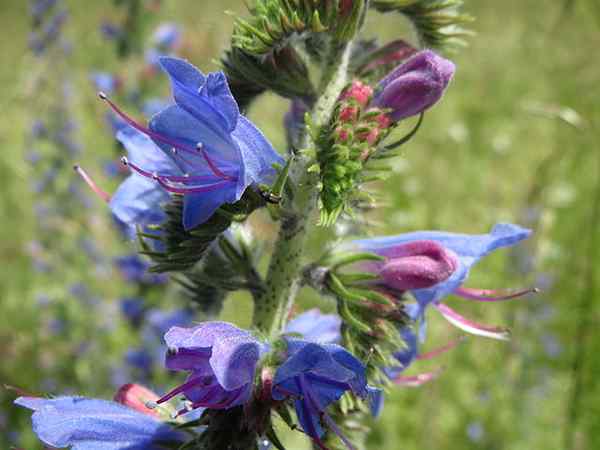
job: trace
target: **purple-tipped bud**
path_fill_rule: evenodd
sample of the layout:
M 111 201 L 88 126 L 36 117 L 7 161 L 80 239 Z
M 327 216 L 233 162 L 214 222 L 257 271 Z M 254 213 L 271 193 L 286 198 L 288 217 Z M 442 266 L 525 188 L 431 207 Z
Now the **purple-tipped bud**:
M 425 50 L 417 54 L 399 66 L 379 82 L 372 105 L 382 108 L 392 108 L 390 116 L 395 122 L 420 113 L 431 107 L 441 98 L 455 71 L 455 65 L 450 61 L 429 50 Z
M 393 247 L 387 250 L 385 255 L 387 259 L 380 267 L 379 274 L 385 285 L 397 290 L 403 291 L 415 289 L 429 288 L 447 279 L 453 274 L 457 267 L 456 257 L 441 245 L 434 241 L 420 240 Z

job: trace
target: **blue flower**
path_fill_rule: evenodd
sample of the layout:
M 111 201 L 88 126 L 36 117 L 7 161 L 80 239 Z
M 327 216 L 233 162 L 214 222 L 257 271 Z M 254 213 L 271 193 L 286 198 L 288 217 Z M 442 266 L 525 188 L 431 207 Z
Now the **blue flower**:
M 447 295 L 454 294 L 470 300 L 489 301 L 497 301 L 513 299 L 533 291 L 530 289 L 512 293 L 506 293 L 490 290 L 479 290 L 462 287 L 468 276 L 471 269 L 480 259 L 498 248 L 511 246 L 525 239 L 531 234 L 530 230 L 511 224 L 496 224 L 489 234 L 474 235 L 460 234 L 436 231 L 421 231 L 392 236 L 353 241 L 360 249 L 377 253 L 387 258 L 401 260 L 407 247 L 425 243 L 435 244 L 445 255 L 436 259 L 436 264 L 422 264 L 428 270 L 428 279 L 435 279 L 435 274 L 429 273 L 437 267 L 441 271 L 438 282 L 423 288 L 407 288 L 418 302 L 417 318 L 422 319 L 427 306 L 431 304 L 442 313 L 447 320 L 466 331 L 480 335 L 502 339 L 508 338 L 505 330 L 480 325 L 464 318 L 441 302 Z
M 358 396 L 372 400 L 372 409 L 379 409 L 381 405 L 381 397 L 376 389 L 367 386 L 366 377 L 366 367 L 350 353 L 342 347 L 334 344 L 317 344 L 303 340 L 287 338 L 287 358 L 276 371 L 272 387 L 272 396 L 274 400 L 293 399 L 299 423 L 306 434 L 312 438 L 321 448 L 325 448 L 321 440 L 324 432 L 323 424 L 327 425 L 336 434 L 351 448 L 353 447 L 342 434 L 333 420 L 326 412 L 328 406 L 341 398 L 343 394 L 349 391 Z
M 105 72 L 93 72 L 90 76 L 91 81 L 93 82 L 96 89 L 111 94 L 117 90 L 119 86 L 119 80 L 113 75 L 109 73 Z
M 163 274 L 156 274 L 149 272 L 150 263 L 138 255 L 135 254 L 121 256 L 115 259 L 115 264 L 126 281 L 133 283 L 148 284 L 163 284 L 168 281 L 168 277 Z
M 181 28 L 177 24 L 171 23 L 163 23 L 158 26 L 155 30 L 152 36 L 152 40 L 155 45 L 161 49 L 168 51 L 174 49 L 177 45 L 180 40 L 181 36 Z
M 173 327 L 165 334 L 165 341 L 169 349 L 166 359 L 166 367 L 171 370 L 190 371 L 187 381 L 158 400 L 157 403 L 163 403 L 181 393 L 192 403 L 191 408 L 205 407 L 212 409 L 227 409 L 247 402 L 252 392 L 255 370 L 264 346 L 248 332 L 240 329 L 231 324 L 223 322 L 207 322 L 192 328 Z
M 285 333 L 296 333 L 301 335 L 303 339 L 313 342 L 324 343 L 338 343 L 341 339 L 341 318 L 334 314 L 324 314 L 317 308 L 313 308 L 298 315 L 287 323 Z
M 34 411 L 32 418 L 33 428 L 39 439 L 47 445 L 58 448 L 70 447 L 74 450 L 159 450 L 165 448 L 164 445 L 182 444 L 184 436 L 156 418 L 114 402 L 80 397 L 61 397 L 50 399 L 27 397 L 19 397 L 14 403 Z
M 170 192 L 185 195 L 183 224 L 185 229 L 191 229 L 205 222 L 221 205 L 238 201 L 248 186 L 260 183 L 269 183 L 275 174 L 273 164 L 283 164 L 283 160 L 257 128 L 239 112 L 238 106 L 230 91 L 224 73 L 211 73 L 206 76 L 188 62 L 176 58 L 164 57 L 159 60 L 162 67 L 170 77 L 175 103 L 153 116 L 148 128 L 132 120 L 102 93 L 101 97 L 129 124 L 152 139 L 171 159 L 172 164 L 163 168 L 145 167 L 134 162 L 128 165 L 135 171 Z

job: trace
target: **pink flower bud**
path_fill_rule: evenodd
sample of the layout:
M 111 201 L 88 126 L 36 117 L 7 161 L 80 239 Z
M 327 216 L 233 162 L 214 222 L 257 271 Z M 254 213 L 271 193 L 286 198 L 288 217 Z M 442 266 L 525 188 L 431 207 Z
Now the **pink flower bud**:
M 160 416 L 157 410 L 149 408 L 146 404 L 156 402 L 160 398 L 157 394 L 142 385 L 136 384 L 124 384 L 117 392 L 114 397 L 115 401 L 135 410 L 136 410 L 145 414 L 159 418 Z
M 373 88 L 365 84 L 358 80 L 354 80 L 351 85 L 346 91 L 342 93 L 342 100 L 348 99 L 352 99 L 356 101 L 361 107 L 365 107 L 368 103 L 373 93 Z
M 417 54 L 399 66 L 383 79 L 377 86 L 377 92 L 373 100 L 373 105 L 382 108 L 388 108 L 392 110 L 390 114 L 391 118 L 396 121 L 421 113 L 429 108 L 439 101 L 453 76 L 456 66 L 450 61 L 429 50 L 425 50 Z
M 342 122 L 354 122 L 358 116 L 359 110 L 357 107 L 353 106 L 349 106 L 342 108 L 339 114 L 339 121 Z
M 451 276 L 458 267 L 456 257 L 436 241 L 421 240 L 403 244 L 387 249 L 384 255 L 387 259 L 380 267 L 379 272 L 384 284 L 394 289 L 402 291 L 427 288 L 431 287 L 445 280 Z

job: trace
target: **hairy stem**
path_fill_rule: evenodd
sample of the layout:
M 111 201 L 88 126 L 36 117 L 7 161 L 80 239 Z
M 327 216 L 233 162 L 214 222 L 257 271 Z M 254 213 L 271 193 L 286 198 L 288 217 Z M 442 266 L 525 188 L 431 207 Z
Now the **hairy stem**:
M 306 155 L 300 155 L 290 169 L 290 179 L 294 194 L 288 201 L 272 256 L 265 283 L 266 290 L 255 301 L 253 325 L 273 338 L 282 331 L 288 315 L 297 295 L 301 273 L 301 262 L 306 241 L 307 231 L 317 203 L 317 191 L 318 176 L 307 171 L 311 159 Z M 324 69 L 319 97 L 313 110 L 312 121 L 315 129 L 319 130 L 330 122 L 336 101 L 347 82 L 347 73 L 350 51 L 350 44 L 333 48 Z M 306 132 L 303 147 L 307 149 L 317 147 L 310 134 Z

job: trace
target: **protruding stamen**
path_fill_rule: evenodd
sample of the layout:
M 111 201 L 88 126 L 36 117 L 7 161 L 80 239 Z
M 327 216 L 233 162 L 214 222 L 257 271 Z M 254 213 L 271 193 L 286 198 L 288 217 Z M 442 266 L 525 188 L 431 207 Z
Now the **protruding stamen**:
M 201 383 L 201 378 L 195 378 L 186 382 L 172 390 L 156 401 L 157 405 L 163 403 L 169 400 L 188 389 L 193 387 Z
M 196 148 L 202 155 L 210 168 L 216 175 L 229 180 L 233 180 L 234 178 L 229 176 L 225 174 L 219 169 L 218 168 L 209 157 L 205 149 L 203 144 L 199 142 L 198 144 L 197 142 Z
M 537 293 L 541 291 L 537 288 L 529 288 L 512 292 L 501 291 L 497 290 L 471 289 L 473 288 L 458 287 L 454 292 L 457 295 L 465 299 L 479 301 L 488 302 L 503 301 L 510 300 L 522 297 L 528 294 Z
M 419 374 L 412 376 L 399 376 L 393 379 L 394 384 L 403 386 L 408 387 L 419 387 L 426 383 L 438 378 L 440 374 L 445 370 L 441 367 L 433 371 Z
M 416 360 L 428 360 L 438 356 L 445 353 L 454 348 L 459 344 L 466 339 L 466 336 L 462 336 L 450 342 L 444 346 L 422 354 L 416 356 Z
M 157 181 L 166 191 L 182 195 L 189 194 L 207 192 L 220 189 L 227 185 L 231 181 L 220 181 L 210 185 L 200 186 L 183 186 L 179 187 L 169 184 L 169 182 L 191 182 L 196 181 L 194 177 L 181 177 L 166 175 L 160 175 L 155 172 L 151 173 L 128 161 L 126 157 L 122 157 L 121 162 L 139 174 L 145 177 Z M 199 181 L 205 177 L 198 177 Z
M 227 180 L 234 180 L 235 178 L 225 174 L 216 167 L 208 157 L 203 149 L 192 149 L 182 144 L 153 131 L 147 127 L 140 124 L 126 114 L 111 101 L 105 93 L 99 92 L 98 94 L 100 98 L 108 104 L 114 112 L 120 116 L 124 121 L 137 130 L 155 140 L 163 143 L 177 149 L 193 154 L 197 154 L 197 151 L 200 150 L 209 167 L 214 174 L 214 175 Z
M 106 192 L 99 187 L 91 178 L 84 169 L 83 169 L 78 165 L 74 165 L 73 168 L 86 183 L 98 197 L 99 197 L 106 203 L 110 202 L 111 195 Z
M 447 320 L 452 324 L 462 330 L 468 333 L 484 337 L 501 340 L 510 340 L 510 331 L 505 328 L 490 326 L 477 323 L 470 320 L 464 317 L 444 304 L 434 304 L 434 306 L 443 316 Z

